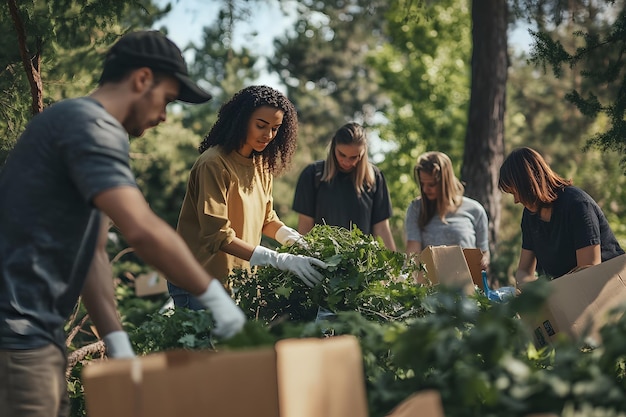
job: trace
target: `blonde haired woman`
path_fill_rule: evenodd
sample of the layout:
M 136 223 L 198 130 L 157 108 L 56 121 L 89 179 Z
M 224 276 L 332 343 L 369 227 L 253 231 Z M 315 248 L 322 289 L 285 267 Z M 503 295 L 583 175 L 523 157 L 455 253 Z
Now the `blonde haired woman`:
M 406 254 L 418 254 L 427 246 L 456 245 L 466 248 L 479 248 L 483 254 L 481 268 L 486 269 L 489 263 L 488 240 L 488 221 L 485 209 L 480 203 L 463 195 L 465 188 L 455 175 L 450 158 L 444 153 L 432 151 L 420 155 L 414 168 L 414 178 L 421 190 L 421 195 L 413 200 L 408 207 L 405 218 Z
M 349 229 L 356 225 L 363 233 L 381 238 L 388 249 L 395 250 L 395 243 L 391 234 L 389 223 L 392 210 L 387 184 L 381 171 L 368 161 L 367 135 L 365 129 L 359 123 L 347 123 L 338 130 L 332 139 L 326 161 L 317 161 L 304 168 L 299 178 L 294 197 L 293 210 L 299 213 L 298 231 L 302 234 L 308 233 L 316 223 L 343 227 Z

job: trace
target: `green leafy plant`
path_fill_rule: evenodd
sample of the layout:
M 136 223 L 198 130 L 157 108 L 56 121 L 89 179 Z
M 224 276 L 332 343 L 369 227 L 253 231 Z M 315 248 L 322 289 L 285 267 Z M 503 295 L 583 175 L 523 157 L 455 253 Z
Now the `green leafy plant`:
M 239 305 L 250 317 L 268 323 L 283 317 L 296 321 L 310 321 L 316 318 L 320 307 L 335 313 L 339 311 L 356 311 L 375 320 L 389 320 L 422 314 L 416 301 L 428 292 L 428 288 L 411 284 L 406 281 L 419 266 L 401 253 L 387 250 L 381 241 L 364 234 L 356 228 L 351 230 L 327 225 L 316 225 L 304 238 L 305 244 L 279 248 L 280 251 L 310 256 L 323 260 L 329 267 L 320 270 L 324 277 L 320 284 L 311 289 L 291 273 L 280 271 L 270 267 L 260 268 L 253 274 L 243 270 L 236 271 L 230 278 Z
M 251 316 L 242 332 L 228 340 L 212 338 L 213 321 L 210 312 L 181 309 L 146 313 L 142 322 L 134 326 L 127 322 L 132 343 L 138 355 L 173 349 L 227 350 L 271 346 L 281 339 L 311 337 L 319 338 L 347 334 L 356 336 L 361 347 L 369 412 L 371 417 L 384 417 L 397 404 L 416 391 L 434 388 L 440 392 L 446 417 L 495 416 L 523 417 L 530 413 L 551 412 L 564 417 L 597 416 L 624 416 L 626 412 L 626 317 L 622 316 L 623 310 L 616 310 L 614 320 L 601 329 L 603 345 L 594 349 L 582 347 L 582 340 L 572 341 L 565 338 L 540 349 L 535 348 L 528 329 L 518 317 L 538 311 L 549 296 L 547 280 L 543 279 L 526 286 L 523 293 L 505 303 L 493 303 L 480 291 L 469 297 L 439 286 L 427 287 L 415 284 L 406 279 L 419 267 L 400 254 L 390 253 L 377 241 L 358 232 L 325 226 L 315 228 L 306 238 L 306 247 L 278 248 L 327 260 L 329 267 L 322 271 L 325 280 L 312 290 L 289 274 L 265 267 L 253 274 L 239 271 L 230 278 L 239 304 Z M 69 379 L 76 412 L 73 416 L 83 416 L 82 387 L 75 376 Z M 322 318 L 317 316 L 319 305 L 334 313 Z M 142 315 L 138 311 L 127 315 L 138 319 Z M 134 306 L 131 297 L 124 297 L 124 302 Z M 81 363 L 72 370 L 72 375 L 79 373 Z M 126 290 L 120 289 L 118 295 L 128 295 Z

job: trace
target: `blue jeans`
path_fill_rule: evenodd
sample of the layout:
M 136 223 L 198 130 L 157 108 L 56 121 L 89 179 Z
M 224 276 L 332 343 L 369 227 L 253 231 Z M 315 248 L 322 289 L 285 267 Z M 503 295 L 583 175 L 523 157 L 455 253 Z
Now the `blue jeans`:
M 187 308 L 193 310 L 205 310 L 206 308 L 198 299 L 186 291 L 176 286 L 168 281 L 168 290 L 171 297 L 174 302 L 175 307 L 180 308 Z

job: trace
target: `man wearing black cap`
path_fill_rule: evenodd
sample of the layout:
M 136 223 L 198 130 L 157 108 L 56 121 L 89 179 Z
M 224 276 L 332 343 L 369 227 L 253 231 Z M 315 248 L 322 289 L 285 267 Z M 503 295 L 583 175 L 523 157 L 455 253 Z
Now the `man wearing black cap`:
M 135 356 L 127 335 L 123 330 L 116 309 L 110 264 L 105 248 L 108 230 L 111 220 L 139 256 L 165 274 L 171 282 L 190 291 L 214 314 L 216 336 L 230 337 L 242 328 L 246 318 L 220 284 L 205 272 L 173 229 L 152 212 L 137 186 L 129 165 L 128 135 L 141 136 L 145 130 L 165 120 L 167 104 L 176 100 L 191 103 L 207 102 L 212 96 L 190 80 L 180 49 L 158 31 L 143 31 L 126 34 L 108 51 L 97 89 L 87 97 L 64 100 L 51 106 L 32 119 L 9 156 L 0 174 L 0 381 L 0 416 L 56 417 L 69 415 L 64 372 L 66 364 L 64 325 L 81 295 L 91 317 L 105 343 L 109 357 L 126 358 Z

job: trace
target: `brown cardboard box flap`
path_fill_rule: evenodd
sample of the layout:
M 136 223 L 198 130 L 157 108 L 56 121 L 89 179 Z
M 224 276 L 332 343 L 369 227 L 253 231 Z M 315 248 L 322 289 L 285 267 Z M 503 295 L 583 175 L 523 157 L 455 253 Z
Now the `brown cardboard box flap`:
M 615 308 L 624 308 L 626 301 L 626 255 L 621 255 L 598 265 L 592 266 L 550 281 L 551 293 L 543 310 L 535 315 L 530 315 L 522 318 L 532 326 L 535 345 L 542 346 L 552 341 L 561 334 L 575 340 L 587 334 L 589 342 L 595 345 L 602 343 L 599 333 L 600 328 L 609 322 L 608 313 Z M 548 334 L 551 329 L 553 334 Z
M 168 292 L 167 280 L 155 271 L 154 271 L 141 275 L 135 278 L 135 294 L 139 297 L 141 297 L 159 294 L 163 294 Z
M 362 357 L 357 339 L 350 336 L 337 336 L 324 339 L 289 339 L 280 341 L 275 345 L 278 358 L 278 368 L 281 416 L 298 417 L 368 417 L 362 362 Z
M 433 284 L 438 284 L 454 288 L 459 288 L 469 295 L 475 292 L 472 276 L 463 252 L 460 246 L 428 246 L 420 252 L 419 261 L 424 264 L 428 280 Z
M 474 284 L 485 291 L 483 284 L 482 279 L 482 271 L 481 264 L 483 255 L 481 250 L 477 248 L 463 248 L 463 253 L 470 271 L 471 276 Z
M 396 406 L 386 417 L 445 417 L 444 414 L 439 392 L 435 390 L 426 390 L 415 393 Z
M 235 351 L 190 351 L 178 350 L 152 354 L 132 359 L 95 361 L 84 367 L 82 376 L 88 417 L 169 417 L 174 416 L 197 417 L 219 416 L 240 417 L 342 417 L 346 415 L 357 417 L 367 417 L 367 410 L 361 350 L 354 336 L 338 336 L 325 339 L 287 339 L 277 343 L 276 347 Z
M 92 417 L 114 416 L 119 417 L 146 417 L 227 415 L 242 416 L 250 412 L 250 401 L 254 401 L 257 416 L 274 417 L 278 415 L 278 397 L 275 367 L 276 356 L 273 349 L 261 349 L 253 351 L 222 352 L 174 351 L 153 354 L 128 360 L 110 360 L 92 364 L 84 368 L 83 375 L 88 415 Z M 235 396 L 237 390 L 253 394 L 247 401 L 242 401 Z

